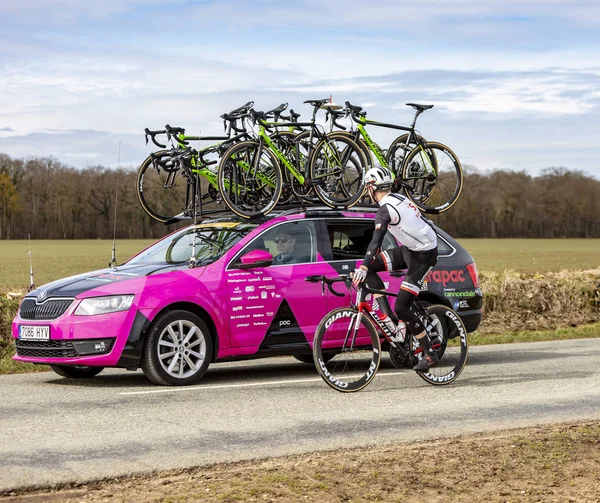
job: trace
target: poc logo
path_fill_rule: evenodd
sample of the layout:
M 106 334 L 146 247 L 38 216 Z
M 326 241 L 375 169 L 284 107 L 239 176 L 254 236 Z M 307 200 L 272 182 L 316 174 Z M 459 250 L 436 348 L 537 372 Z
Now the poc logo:
M 279 322 L 279 325 L 280 327 L 285 326 L 289 326 L 291 325 L 291 321 L 289 320 L 283 320 Z

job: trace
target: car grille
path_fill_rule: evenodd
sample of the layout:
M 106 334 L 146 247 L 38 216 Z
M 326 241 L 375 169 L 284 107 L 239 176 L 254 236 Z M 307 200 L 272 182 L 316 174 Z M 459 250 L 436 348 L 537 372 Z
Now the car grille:
M 74 299 L 50 299 L 40 304 L 36 303 L 35 299 L 27 298 L 23 300 L 20 309 L 20 316 L 22 319 L 33 320 L 49 320 L 57 318 L 63 314 L 72 303 Z
M 50 358 L 65 358 L 76 357 L 77 353 L 73 345 L 70 341 L 61 340 L 39 341 L 22 340 L 18 339 L 16 342 L 17 355 L 23 357 Z

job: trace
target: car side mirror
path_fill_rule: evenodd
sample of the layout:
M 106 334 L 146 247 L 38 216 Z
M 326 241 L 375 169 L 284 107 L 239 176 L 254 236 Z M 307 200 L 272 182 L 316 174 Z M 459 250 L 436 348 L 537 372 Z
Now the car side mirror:
M 269 252 L 262 250 L 255 250 L 250 252 L 249 252 L 242 256 L 239 263 L 236 263 L 234 267 L 237 269 L 247 269 L 259 267 L 267 267 L 271 265 L 273 260 L 273 256 Z

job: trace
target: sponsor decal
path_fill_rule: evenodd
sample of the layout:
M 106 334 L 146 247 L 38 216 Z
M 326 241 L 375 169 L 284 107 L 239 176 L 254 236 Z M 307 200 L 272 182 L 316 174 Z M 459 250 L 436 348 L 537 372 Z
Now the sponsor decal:
M 248 323 L 240 323 L 242 324 L 237 324 L 236 327 L 237 328 L 249 327 L 251 325 Z
M 331 375 L 326 366 L 324 362 L 320 359 L 318 359 L 318 362 L 321 369 L 322 374 L 331 382 L 335 384 L 338 387 L 342 388 L 346 388 L 348 387 L 348 383 L 340 381 L 336 379 Z
M 247 306 L 246 309 L 262 309 L 265 307 L 262 305 L 258 305 L 260 306 Z
M 291 320 L 281 320 L 279 323 L 279 327 L 286 326 L 290 326 L 291 324 Z
M 230 300 L 233 301 L 240 301 L 244 298 L 240 296 L 238 297 L 230 297 Z
M 234 273 L 229 273 L 229 277 L 247 276 L 250 276 L 250 273 L 248 272 L 236 272 Z
M 259 298 L 259 296 L 255 295 L 251 295 L 253 296 L 248 296 L 247 299 L 250 300 L 258 300 Z
M 259 278 L 252 278 L 248 280 L 249 284 L 251 282 L 256 282 L 261 281 L 261 280 L 260 276 Z
M 455 371 L 453 371 L 446 375 L 438 376 L 431 374 L 427 374 L 428 379 L 435 382 L 445 382 L 449 381 L 453 379 L 455 375 Z
M 476 295 L 476 291 L 455 291 L 453 292 L 446 292 L 445 291 L 444 296 L 449 297 L 472 297 Z
M 231 316 L 231 319 L 245 319 L 250 317 L 249 313 L 248 315 L 241 315 Z
M 267 290 L 271 290 L 275 289 L 275 285 L 259 285 L 258 288 L 261 289 Z
M 236 306 L 232 308 L 233 313 L 234 312 L 241 311 L 243 308 L 243 306 Z
M 271 297 L 274 298 L 281 298 L 281 295 L 274 292 L 271 292 Z
M 432 271 L 428 274 L 427 279 L 428 282 L 433 282 L 442 283 L 445 288 L 449 282 L 460 283 L 465 282 L 464 270 L 438 270 L 436 271 Z
M 459 308 L 468 308 L 469 306 L 468 301 L 464 300 L 460 300 L 459 303 Z
M 237 286 L 236 286 L 233 291 L 233 293 L 241 293 L 241 289 Z
M 249 281 L 246 279 L 229 279 L 228 282 L 231 283 L 246 283 Z
M 273 278 L 269 276 L 265 276 L 261 279 L 264 281 L 272 281 L 273 279 Z
M 256 326 L 265 326 L 268 324 L 265 322 L 254 322 L 253 325 Z
M 257 314 L 253 314 L 253 318 L 260 318 L 265 316 L 264 314 L 260 313 L 255 313 Z
M 261 299 L 265 299 L 269 296 L 268 295 L 266 291 L 262 291 L 264 292 L 261 292 Z
M 252 285 L 248 286 L 245 287 L 245 292 L 253 292 L 255 291 L 255 287 Z
M 327 319 L 325 323 L 325 329 L 329 328 L 332 323 L 339 319 L 343 317 L 350 317 L 354 314 L 353 311 L 347 310 L 349 311 L 342 311 L 338 312 L 334 315 Z
M 266 315 L 269 316 L 273 316 L 274 314 L 274 312 L 270 311 L 272 312 L 267 312 Z

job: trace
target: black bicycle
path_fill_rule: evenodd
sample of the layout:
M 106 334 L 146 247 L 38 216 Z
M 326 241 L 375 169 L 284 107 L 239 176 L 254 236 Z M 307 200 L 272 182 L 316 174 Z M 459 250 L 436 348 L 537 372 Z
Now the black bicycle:
M 389 351 L 391 361 L 394 366 L 412 368 L 424 355 L 417 339 L 411 336 L 396 336 L 379 318 L 371 304 L 359 301 L 365 294 L 397 296 L 389 291 L 372 289 L 363 283 L 357 288 L 352 286 L 352 279 L 348 274 L 333 278 L 322 276 L 308 276 L 305 281 L 322 283 L 324 292 L 325 284 L 333 295 L 344 296 L 333 288 L 334 283 L 343 282 L 349 290 L 356 289 L 356 301 L 349 306 L 332 310 L 322 320 L 317 328 L 313 342 L 313 356 L 318 373 L 329 386 L 340 392 L 356 392 L 367 386 L 374 378 L 379 367 L 382 349 Z M 422 322 L 431 341 L 431 346 L 440 359 L 440 363 L 426 371 L 416 372 L 420 377 L 432 385 L 447 385 L 458 377 L 466 364 L 468 351 L 467 332 L 459 316 L 449 307 L 442 305 L 426 305 L 417 300 L 413 304 L 413 310 Z M 400 276 L 404 273 L 393 271 L 391 276 Z

